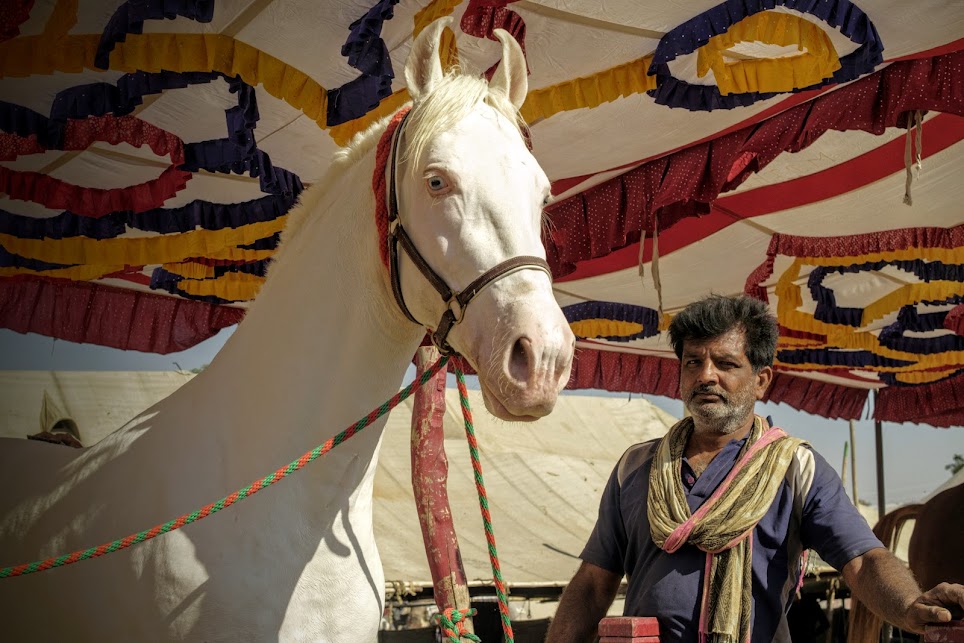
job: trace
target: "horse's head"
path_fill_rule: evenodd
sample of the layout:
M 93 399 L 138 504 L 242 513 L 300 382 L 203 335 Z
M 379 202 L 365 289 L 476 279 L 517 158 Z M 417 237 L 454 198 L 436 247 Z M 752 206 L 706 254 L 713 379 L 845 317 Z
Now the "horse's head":
M 443 72 L 439 56 L 439 40 L 447 19 L 432 24 L 415 40 L 404 75 L 414 104 L 400 132 L 395 173 L 398 218 L 415 251 L 400 242 L 397 262 L 402 301 L 413 319 L 432 329 L 444 328 L 448 334 L 439 342 L 461 353 L 477 370 L 487 408 L 498 417 L 509 420 L 530 420 L 548 414 L 569 377 L 575 339 L 552 293 L 541 236 L 543 209 L 550 196 L 550 183 L 525 143 L 517 111 L 527 92 L 526 64 L 520 47 L 507 32 L 496 31 L 503 46 L 503 60 L 490 83 L 481 78 Z M 444 302 L 447 288 L 455 293 L 478 291 L 469 302 Z M 478 278 L 499 265 L 506 270 L 479 290 Z M 434 284 L 412 257 L 417 254 L 442 283 Z

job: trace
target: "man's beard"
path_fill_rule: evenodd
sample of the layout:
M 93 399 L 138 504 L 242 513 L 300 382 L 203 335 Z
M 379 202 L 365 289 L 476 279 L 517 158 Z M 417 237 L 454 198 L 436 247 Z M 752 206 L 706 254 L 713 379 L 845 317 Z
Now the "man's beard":
M 728 396 L 721 390 L 708 385 L 695 388 L 685 406 L 694 418 L 701 420 L 703 425 L 710 432 L 722 435 L 728 435 L 741 428 L 752 415 L 756 399 L 751 385 Z M 692 399 L 699 394 L 712 394 L 720 397 L 720 402 L 713 404 L 695 404 Z

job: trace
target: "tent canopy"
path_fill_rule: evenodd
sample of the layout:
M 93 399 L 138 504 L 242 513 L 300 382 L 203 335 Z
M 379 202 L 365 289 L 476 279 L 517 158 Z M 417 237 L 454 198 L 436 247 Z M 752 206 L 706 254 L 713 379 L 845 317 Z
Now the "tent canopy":
M 663 332 L 670 315 L 705 293 L 749 293 L 770 302 L 782 331 L 771 398 L 826 417 L 859 418 L 870 390 L 878 389 L 877 420 L 964 424 L 964 228 L 959 206 L 964 196 L 964 12 L 946 0 L 907 3 L 896 0 L 759 0 L 664 2 L 565 0 L 412 0 L 216 2 L 13 0 L 0 21 L 0 327 L 121 348 L 163 353 L 184 349 L 239 321 L 261 285 L 287 212 L 352 135 L 407 101 L 402 68 L 414 36 L 438 16 L 453 16 L 444 58 L 476 73 L 492 69 L 500 54 L 491 30 L 504 27 L 524 46 L 531 92 L 521 112 L 531 125 L 534 152 L 553 182 L 555 196 L 545 240 L 559 300 L 581 343 L 571 386 L 677 395 L 677 368 Z
M 579 563 L 577 557 L 593 529 L 600 496 L 613 467 L 628 445 L 662 436 L 676 420 L 642 398 L 571 395 L 561 397 L 551 418 L 535 424 L 520 425 L 502 422 L 483 412 L 474 417 L 489 496 L 490 510 L 499 535 L 499 550 L 507 577 L 514 584 L 533 586 L 558 586 L 570 580 Z M 72 372 L 0 371 L 0 437 L 22 437 L 33 430 L 48 393 L 53 396 L 67 415 L 78 423 L 84 445 L 89 447 L 190 380 L 194 375 L 174 372 Z M 410 440 L 413 401 L 410 397 L 389 415 L 378 460 L 374 486 L 374 527 L 387 583 L 400 582 L 432 587 L 413 494 Z M 491 584 L 491 567 L 481 525 L 475 480 L 466 442 L 458 392 L 449 388 L 443 425 L 449 469 L 447 490 L 467 578 L 473 584 Z M 469 391 L 472 407 L 483 408 L 480 391 Z

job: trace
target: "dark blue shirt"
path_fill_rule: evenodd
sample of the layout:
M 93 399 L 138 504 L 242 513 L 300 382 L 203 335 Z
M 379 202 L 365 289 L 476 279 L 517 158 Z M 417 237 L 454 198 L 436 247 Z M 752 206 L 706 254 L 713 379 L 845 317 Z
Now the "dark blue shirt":
M 882 545 L 848 498 L 838 475 L 818 453 L 803 448 L 779 489 L 773 503 L 753 532 L 752 579 L 752 642 L 790 641 L 786 616 L 800 572 L 800 551 L 811 548 L 838 571 L 850 560 Z M 628 578 L 624 615 L 659 617 L 661 641 L 697 642 L 700 603 L 706 554 L 688 543 L 671 555 L 653 544 L 646 509 L 651 465 L 657 440 L 631 446 L 616 466 L 603 493 L 596 526 L 581 556 L 583 560 Z M 697 479 L 684 457 L 681 475 L 690 511 L 694 511 L 711 495 L 735 463 L 745 439 L 730 441 Z

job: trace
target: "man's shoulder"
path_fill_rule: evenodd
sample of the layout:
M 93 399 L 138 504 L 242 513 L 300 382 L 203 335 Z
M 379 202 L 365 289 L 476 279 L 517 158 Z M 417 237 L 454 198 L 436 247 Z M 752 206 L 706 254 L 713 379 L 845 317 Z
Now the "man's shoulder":
M 658 444 L 661 438 L 657 438 L 644 442 L 635 444 L 629 447 L 621 457 L 617 465 L 617 478 L 620 488 L 627 479 L 627 478 L 638 470 L 647 462 L 651 460 Z

